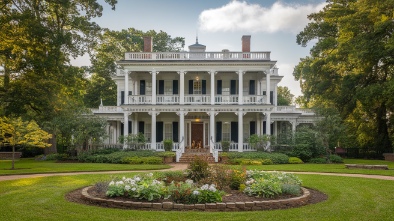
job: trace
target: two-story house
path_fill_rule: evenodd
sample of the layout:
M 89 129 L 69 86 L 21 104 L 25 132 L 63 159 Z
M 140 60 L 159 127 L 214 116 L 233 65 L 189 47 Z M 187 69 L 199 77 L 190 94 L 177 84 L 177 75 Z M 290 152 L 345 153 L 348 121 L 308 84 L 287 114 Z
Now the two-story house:
M 275 66 L 276 61 L 270 59 L 270 52 L 265 51 L 251 52 L 250 48 L 251 36 L 247 35 L 242 37 L 242 52 L 231 52 L 225 49 L 219 52 L 206 52 L 206 46 L 199 44 L 197 38 L 195 44 L 189 46 L 189 52 L 152 52 L 152 40 L 149 36 L 144 38 L 144 52 L 136 52 L 126 53 L 124 59 L 117 62 L 121 67 L 113 78 L 117 85 L 117 106 L 104 106 L 100 105 L 99 109 L 93 110 L 94 114 L 104 117 L 108 120 L 106 144 L 116 144 L 120 135 L 143 133 L 146 139 L 145 149 L 163 150 L 163 140 L 172 139 L 174 143 L 173 150 L 177 152 L 177 160 L 186 147 L 201 148 L 208 148 L 217 155 L 217 151 L 221 150 L 220 140 L 230 141 L 230 151 L 253 151 L 246 139 L 253 134 L 277 135 L 285 130 L 295 131 L 297 125 L 304 123 L 313 123 L 313 112 L 289 106 L 277 106 L 277 86 L 283 76 L 278 75 L 278 70 Z

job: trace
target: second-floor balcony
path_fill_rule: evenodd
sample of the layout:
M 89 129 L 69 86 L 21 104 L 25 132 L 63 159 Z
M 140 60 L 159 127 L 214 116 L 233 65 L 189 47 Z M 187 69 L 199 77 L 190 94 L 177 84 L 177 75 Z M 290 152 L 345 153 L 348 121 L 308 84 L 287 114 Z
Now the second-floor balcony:
M 197 95 L 185 95 L 184 97 L 183 104 L 191 104 L 189 105 L 197 104 L 195 105 L 202 104 L 212 104 L 210 95 Z M 214 105 L 227 104 L 239 104 L 239 95 L 214 95 Z M 128 98 L 128 104 L 133 105 L 145 104 L 146 105 L 152 104 L 152 95 L 129 95 Z M 177 104 L 181 104 L 181 99 L 179 95 L 156 95 L 156 104 L 171 104 L 175 105 Z M 266 95 L 247 95 L 242 97 L 242 104 L 266 104 Z

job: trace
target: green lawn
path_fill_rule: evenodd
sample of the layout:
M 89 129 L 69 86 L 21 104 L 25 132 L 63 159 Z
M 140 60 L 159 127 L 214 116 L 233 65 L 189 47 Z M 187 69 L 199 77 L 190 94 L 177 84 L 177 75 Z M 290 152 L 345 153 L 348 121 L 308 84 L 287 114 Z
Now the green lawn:
M 394 214 L 392 210 L 394 206 L 394 194 L 393 181 L 343 177 L 330 177 L 318 175 L 299 175 L 305 186 L 317 189 L 329 195 L 329 199 L 324 202 L 293 209 L 268 211 L 248 212 L 212 212 L 140 211 L 104 208 L 84 205 L 68 202 L 64 197 L 67 192 L 82 187 L 93 184 L 98 181 L 109 179 L 112 175 L 80 175 L 76 176 L 48 177 L 25 179 L 10 181 L 4 181 L 0 183 L 0 206 L 1 204 L 0 220 L 84 220 L 206 220 L 332 220 L 394 220 Z M 128 174 L 118 174 L 117 176 L 132 176 Z
M 23 158 L 15 161 L 15 170 L 10 170 L 11 166 L 11 160 L 0 160 L 0 175 L 26 174 L 41 173 L 67 172 L 86 171 L 99 171 L 130 170 L 151 170 L 171 168 L 167 165 L 141 165 L 119 164 L 110 164 L 88 163 L 57 163 L 53 161 L 36 161 L 33 159 L 23 159 Z

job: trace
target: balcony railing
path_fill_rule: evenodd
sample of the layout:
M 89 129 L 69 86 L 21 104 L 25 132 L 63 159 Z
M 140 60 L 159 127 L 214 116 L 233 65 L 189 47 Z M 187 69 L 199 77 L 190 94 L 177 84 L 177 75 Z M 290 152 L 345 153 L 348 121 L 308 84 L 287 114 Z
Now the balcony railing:
M 129 52 L 125 54 L 125 60 L 270 60 L 270 52 Z
M 256 151 L 256 149 L 252 147 L 249 143 L 243 143 L 242 146 L 243 146 L 242 151 Z M 233 152 L 237 152 L 238 150 L 238 143 L 232 142 L 230 144 L 229 151 Z M 215 146 L 215 149 L 219 151 L 223 151 L 222 148 L 222 146 L 220 142 L 216 142 L 214 148 Z
M 211 95 L 184 95 L 184 104 L 211 104 Z M 128 98 L 128 104 L 134 105 L 139 104 L 152 104 L 152 95 L 129 95 Z M 156 95 L 156 104 L 180 104 L 180 96 L 176 95 Z M 215 99 L 215 104 L 238 104 L 239 100 L 238 95 L 216 95 L 214 99 Z M 262 95 L 247 95 L 243 97 L 243 104 L 266 104 L 266 96 Z

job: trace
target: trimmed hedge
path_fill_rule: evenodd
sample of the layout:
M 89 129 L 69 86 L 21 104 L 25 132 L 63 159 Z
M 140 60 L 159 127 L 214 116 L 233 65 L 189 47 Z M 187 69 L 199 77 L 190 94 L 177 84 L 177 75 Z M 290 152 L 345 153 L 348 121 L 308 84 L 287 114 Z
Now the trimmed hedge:
M 82 162 L 95 163 L 106 163 L 123 164 L 127 164 L 132 162 L 132 164 L 158 164 L 156 159 L 160 159 L 160 165 L 162 162 L 162 157 L 158 157 L 160 152 L 152 151 L 114 151 L 114 152 L 107 154 L 101 154 L 103 152 L 99 152 L 100 154 L 94 154 L 97 152 L 90 152 L 80 153 L 78 156 L 78 161 Z M 141 158 L 149 158 L 141 161 L 140 157 Z M 151 157 L 157 157 L 155 158 L 150 158 Z M 137 162 L 142 162 L 140 163 L 135 163 Z M 152 163 L 147 163 L 147 162 L 151 162 Z
M 290 157 L 289 160 L 289 164 L 303 164 L 304 163 L 300 158 L 296 157 Z
M 289 158 L 287 155 L 280 153 L 276 153 L 258 152 L 229 152 L 228 155 L 230 164 L 233 160 L 237 159 L 241 159 L 260 160 L 258 161 L 266 160 L 268 159 L 272 161 L 273 164 L 286 164 L 289 162 Z

